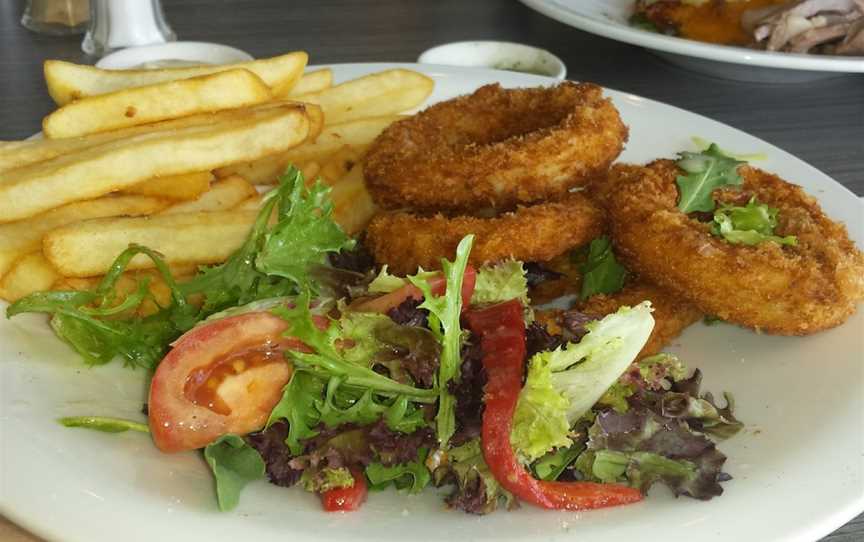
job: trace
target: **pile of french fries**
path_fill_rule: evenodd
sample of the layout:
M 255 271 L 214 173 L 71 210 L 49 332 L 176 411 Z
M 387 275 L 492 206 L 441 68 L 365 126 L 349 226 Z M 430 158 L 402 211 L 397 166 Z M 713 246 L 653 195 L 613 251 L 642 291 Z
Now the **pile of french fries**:
M 376 209 L 364 185 L 362 163 L 365 151 L 380 132 L 406 112 L 422 104 L 432 91 L 433 81 L 420 73 L 399 69 L 383 71 L 334 85 L 331 69 L 305 70 L 308 58 L 305 52 L 292 52 L 277 57 L 230 65 L 140 70 L 107 70 L 55 60 L 45 62 L 45 77 L 49 93 L 59 107 L 43 120 L 43 138 L 0 143 L 0 298 L 11 302 L 36 291 L 52 289 L 88 289 L 97 284 L 117 255 L 134 242 L 159 251 L 179 278 L 191 276 L 200 265 L 219 264 L 241 245 L 261 205 L 263 194 L 274 185 L 290 163 L 300 167 L 309 183 L 319 178 L 331 186 L 336 219 L 351 235 L 362 230 Z M 131 291 L 140 278 L 150 279 L 156 302 L 168 292 L 160 287 L 150 259 L 134 258 L 119 285 Z

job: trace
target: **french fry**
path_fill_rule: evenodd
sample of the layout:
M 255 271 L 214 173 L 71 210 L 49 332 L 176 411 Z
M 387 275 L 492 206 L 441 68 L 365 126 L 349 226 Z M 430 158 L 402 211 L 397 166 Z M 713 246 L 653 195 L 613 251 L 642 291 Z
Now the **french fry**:
M 174 200 L 194 200 L 202 195 L 210 188 L 210 184 L 214 177 L 210 171 L 199 172 L 152 178 L 122 190 L 126 194 L 134 194 L 168 198 Z
M 366 146 L 358 147 L 350 145 L 345 145 L 328 157 L 324 163 L 320 166 L 319 171 L 313 175 L 319 176 L 330 184 L 334 183 L 349 173 L 358 163 L 366 152 Z
M 59 276 L 55 269 L 50 265 L 41 252 L 37 251 L 26 255 L 16 261 L 10 270 L 0 280 L 0 298 L 10 302 L 16 301 L 34 292 L 49 290 L 55 282 Z
M 26 140 L 22 140 L 20 141 L 0 141 L 0 152 L 9 151 L 13 151 L 21 147 L 26 145 L 28 141 Z
M 65 277 L 86 277 L 104 274 L 118 254 L 132 243 L 138 243 L 161 253 L 167 263 L 173 265 L 196 264 L 212 264 L 222 262 L 242 245 L 257 214 L 253 211 L 216 211 L 194 213 L 162 214 L 146 217 L 97 219 L 68 225 L 51 231 L 43 238 L 43 250 L 47 259 Z M 153 268 L 152 260 L 139 254 L 130 263 L 128 270 Z
M 368 75 L 316 92 L 293 96 L 295 100 L 320 105 L 323 110 L 327 124 L 335 124 L 357 119 L 376 116 L 393 115 L 413 108 L 423 103 L 431 94 L 434 84 L 433 80 L 420 73 L 403 69 L 392 69 Z
M 67 225 L 49 232 L 43 239 L 43 252 L 48 260 L 61 275 L 68 277 L 90 277 L 104 274 L 118 254 L 132 243 L 141 244 L 161 253 L 169 265 L 189 265 L 212 264 L 222 262 L 242 245 L 258 213 L 254 210 L 219 211 L 153 215 L 148 217 L 95 219 Z M 334 218 L 350 235 L 361 231 L 375 211 L 375 207 L 365 187 L 362 167 L 355 167 L 347 176 L 336 183 L 331 194 L 335 209 Z M 138 255 L 130 263 L 129 270 L 152 268 L 151 259 Z
M 311 186 L 318 177 L 320 166 L 316 161 L 311 161 L 297 166 L 304 177 L 306 186 Z M 265 193 L 257 193 L 235 206 L 232 210 L 260 210 L 263 204 Z
M 81 99 L 63 106 L 44 118 L 42 125 L 45 136 L 49 138 L 67 138 L 108 131 L 201 113 L 248 106 L 268 101 L 273 97 L 270 89 L 256 74 L 244 69 L 234 69 L 195 77 L 124 89 Z
M 162 82 L 184 79 L 240 68 L 253 72 L 269 86 L 275 95 L 283 95 L 291 89 L 301 77 L 309 56 L 304 52 L 293 52 L 276 57 L 235 64 L 141 70 L 108 70 L 56 60 L 47 60 L 44 65 L 44 73 L 49 94 L 60 107 L 80 98 L 108 93 L 128 88 L 144 86 Z
M 58 139 L 34 139 L 16 142 L 20 144 L 7 151 L 0 147 L 0 174 L 13 169 L 55 158 L 59 156 L 78 152 L 110 142 L 153 132 L 159 130 L 172 130 L 212 125 L 216 123 L 239 122 L 249 118 L 250 113 L 259 113 L 289 105 L 297 107 L 297 102 L 275 101 L 244 108 L 232 109 L 194 115 L 164 121 L 148 125 L 138 126 L 79 137 Z M 313 141 L 323 126 L 323 114 L 319 107 L 308 104 L 303 104 L 310 123 L 308 139 Z
M 331 193 L 331 197 L 334 207 L 334 220 L 350 235 L 354 235 L 362 231 L 375 214 L 376 207 L 365 185 L 365 180 L 362 166 L 358 165 L 351 170 L 345 177 L 334 183 Z
M 155 269 L 123 272 L 115 284 L 113 305 L 118 305 L 124 302 L 128 296 L 137 291 L 140 280 L 149 280 L 149 291 L 154 299 L 145 299 L 135 312 L 139 316 L 146 317 L 158 311 L 160 307 L 167 306 L 171 301 L 171 292 L 160 273 Z M 60 277 L 50 288 L 54 290 L 69 290 L 86 291 L 95 289 L 100 283 L 104 276 L 84 278 Z M 169 266 L 169 270 L 176 282 L 181 283 L 190 279 L 196 272 L 196 266 Z
M 248 111 L 245 120 L 177 129 L 160 130 L 100 145 L 80 152 L 8 171 L 0 182 L 0 222 L 9 222 L 25 218 L 66 203 L 96 197 L 114 191 L 121 190 L 150 178 L 213 169 L 230 163 L 247 161 L 287 150 L 303 141 L 307 137 L 309 124 L 305 109 L 289 102 L 280 106 L 258 111 Z
M 171 214 L 197 212 L 208 212 L 234 209 L 237 205 L 250 198 L 257 195 L 256 188 L 240 176 L 232 176 L 214 183 L 211 188 L 195 200 L 179 203 L 164 210 L 161 214 Z
M 318 105 L 304 103 L 303 106 L 309 121 L 309 129 L 305 143 L 314 143 L 323 131 L 325 119 L 322 109 Z
M 296 84 L 285 96 L 289 98 L 303 94 L 321 91 L 332 86 L 333 74 L 331 69 L 326 68 L 305 73 Z
M 8 271 L 15 261 L 27 254 L 41 249 L 42 238 L 47 232 L 70 223 L 95 218 L 118 216 L 132 216 L 152 214 L 165 208 L 172 202 L 159 198 L 129 195 L 131 196 L 108 196 L 92 200 L 78 202 L 54 209 L 26 220 L 0 225 L 0 278 Z
M 255 161 L 231 165 L 214 170 L 215 175 L 220 178 L 238 174 L 255 184 L 274 184 L 290 163 L 299 164 L 311 161 L 322 161 L 345 145 L 357 147 L 367 147 L 384 129 L 403 116 L 394 115 L 356 120 L 336 125 L 325 126 L 315 141 L 304 143 L 285 152 L 269 155 Z
M 247 199 L 242 202 L 233 208 L 232 210 L 237 211 L 256 211 L 260 210 L 264 200 L 262 195 L 258 194 Z
M 299 166 L 299 168 L 303 175 L 305 180 L 306 184 L 309 185 L 318 177 L 321 167 L 319 163 L 315 161 L 309 161 Z

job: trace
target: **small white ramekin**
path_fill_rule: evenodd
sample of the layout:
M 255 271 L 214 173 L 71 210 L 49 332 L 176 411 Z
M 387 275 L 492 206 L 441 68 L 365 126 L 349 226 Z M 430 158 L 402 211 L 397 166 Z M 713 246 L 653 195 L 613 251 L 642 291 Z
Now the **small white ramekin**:
M 428 49 L 419 56 L 418 63 L 473 67 L 481 67 L 538 74 L 562 80 L 566 77 L 566 66 L 560 58 L 546 50 L 524 44 L 496 41 L 463 41 L 444 44 Z
M 203 42 L 186 42 L 180 41 L 155 45 L 126 48 L 112 53 L 100 59 L 95 66 L 106 69 L 128 69 L 137 67 L 143 64 L 167 60 L 179 60 L 192 63 L 209 64 L 229 64 L 250 61 L 254 57 L 243 51 L 226 45 Z

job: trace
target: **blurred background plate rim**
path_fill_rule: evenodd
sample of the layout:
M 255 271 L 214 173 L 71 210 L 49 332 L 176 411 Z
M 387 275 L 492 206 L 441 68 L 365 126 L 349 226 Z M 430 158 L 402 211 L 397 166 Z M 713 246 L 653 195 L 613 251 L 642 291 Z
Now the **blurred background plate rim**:
M 864 57 L 849 57 L 801 54 L 753 50 L 740 47 L 705 43 L 677 37 L 658 34 L 632 27 L 625 21 L 617 20 L 597 8 L 597 2 L 588 3 L 583 0 L 518 0 L 528 7 L 555 20 L 584 31 L 622 42 L 670 53 L 716 61 L 749 66 L 794 70 L 846 73 L 864 73 Z M 608 0 L 609 2 L 630 6 L 636 0 Z

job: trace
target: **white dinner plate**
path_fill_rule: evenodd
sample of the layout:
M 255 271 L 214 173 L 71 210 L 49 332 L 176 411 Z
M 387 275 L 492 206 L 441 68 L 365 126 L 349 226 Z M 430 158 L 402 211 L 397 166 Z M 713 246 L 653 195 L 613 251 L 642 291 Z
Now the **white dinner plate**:
M 54 420 L 60 416 L 94 414 L 140 419 L 146 384 L 143 372 L 126 369 L 119 363 L 87 369 L 70 349 L 54 337 L 44 318 L 33 314 L 0 323 L 0 512 L 46 539 L 71 542 L 200 541 L 433 541 L 488 540 L 608 542 L 650 540 L 673 542 L 748 540 L 769 541 L 813 541 L 837 528 L 864 509 L 864 374 L 862 370 L 864 314 L 860 311 L 843 326 L 805 339 L 764 336 L 728 325 L 696 325 L 687 330 L 673 349 L 691 366 L 703 369 L 708 390 L 733 392 L 737 401 L 737 415 L 748 427 L 719 448 L 730 457 L 725 468 L 735 479 L 724 484 L 725 495 L 707 502 L 672 497 L 664 488 L 654 488 L 642 504 L 584 513 L 543 511 L 528 505 L 514 512 L 478 517 L 447 510 L 433 490 L 417 497 L 390 492 L 372 494 L 361 511 L 348 514 L 324 514 L 316 497 L 297 488 L 283 489 L 261 481 L 247 487 L 235 512 L 223 513 L 217 511 L 210 473 L 198 453 L 160 454 L 145 435 L 136 433 L 108 434 L 60 427 Z M 759 165 L 805 187 L 835 219 L 845 221 L 860 247 L 864 242 L 861 202 L 848 190 L 814 168 L 766 142 L 706 118 L 630 94 L 609 91 L 630 129 L 630 139 L 622 160 L 640 162 L 694 148 L 691 137 L 700 136 L 734 152 L 763 153 L 767 158 Z M 551 79 L 511 72 L 405 64 L 353 64 L 333 66 L 337 81 L 396 66 L 419 70 L 436 79 L 432 102 L 465 93 L 496 81 L 511 87 L 551 83 Z
M 864 73 L 864 57 L 797 54 L 754 50 L 741 47 L 711 44 L 656 33 L 633 27 L 627 23 L 636 0 L 519 0 L 524 4 L 541 13 L 566 24 L 601 36 L 663 52 L 686 57 L 666 57 L 691 68 L 734 79 L 773 81 L 780 79 L 799 80 L 811 79 L 819 76 L 816 72 L 853 73 Z M 761 73 L 755 67 L 784 69 L 799 71 L 785 74 L 770 71 L 766 75 L 763 69 Z M 687 57 L 693 57 L 704 62 L 683 62 Z M 734 64 L 725 66 L 716 62 Z

